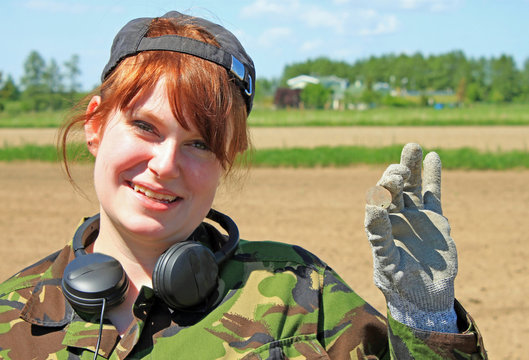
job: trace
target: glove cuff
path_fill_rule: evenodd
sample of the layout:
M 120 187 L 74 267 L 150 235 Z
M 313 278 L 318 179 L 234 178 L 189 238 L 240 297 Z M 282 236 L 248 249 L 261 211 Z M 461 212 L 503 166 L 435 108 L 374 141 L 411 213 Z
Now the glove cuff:
M 410 284 L 397 286 L 388 282 L 380 273 L 375 270 L 374 275 L 374 283 L 384 294 L 388 302 L 394 298 L 393 303 L 409 303 L 426 312 L 444 312 L 454 307 L 454 277 L 444 279 L 428 285 L 414 286 Z
M 421 309 L 416 305 L 394 293 L 387 300 L 388 309 L 393 319 L 407 326 L 422 330 L 449 333 L 458 333 L 459 331 L 457 325 L 457 316 L 453 305 L 454 301 L 452 297 L 452 305 L 448 310 L 434 311 L 430 311 Z

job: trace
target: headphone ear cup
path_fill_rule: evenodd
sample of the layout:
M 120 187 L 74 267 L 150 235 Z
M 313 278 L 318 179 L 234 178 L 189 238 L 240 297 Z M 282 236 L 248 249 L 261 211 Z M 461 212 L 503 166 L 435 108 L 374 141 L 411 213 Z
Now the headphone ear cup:
M 213 252 L 205 246 L 195 241 L 185 241 L 174 245 L 161 255 L 156 264 L 152 277 L 154 293 L 173 309 L 183 309 L 192 307 L 199 304 L 205 300 L 217 287 L 219 270 Z
M 101 312 L 103 302 L 103 298 L 106 299 L 106 309 L 112 308 L 122 303 L 127 293 L 129 282 L 124 270 L 121 265 L 117 260 L 110 256 L 99 253 L 91 253 L 76 258 L 66 266 L 61 283 L 63 293 L 74 309 L 91 314 L 97 314 Z

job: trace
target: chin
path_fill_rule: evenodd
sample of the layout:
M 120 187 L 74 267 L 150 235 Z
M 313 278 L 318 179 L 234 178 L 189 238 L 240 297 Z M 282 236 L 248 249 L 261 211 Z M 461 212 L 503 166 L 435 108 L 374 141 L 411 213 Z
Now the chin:
M 131 238 L 141 238 L 151 240 L 164 240 L 169 239 L 180 241 L 182 237 L 186 236 L 186 229 L 178 229 L 173 222 L 173 228 L 171 228 L 155 219 L 144 216 L 139 217 L 131 217 L 121 222 L 121 226 L 125 233 L 128 233 Z

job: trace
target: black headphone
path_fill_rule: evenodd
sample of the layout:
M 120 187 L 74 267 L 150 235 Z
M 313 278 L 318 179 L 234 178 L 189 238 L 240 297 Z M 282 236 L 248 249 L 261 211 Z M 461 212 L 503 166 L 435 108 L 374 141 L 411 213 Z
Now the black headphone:
M 239 241 L 239 230 L 231 218 L 215 210 L 211 209 L 206 218 L 218 223 L 229 235 L 224 237 L 214 226 L 207 223 L 203 223 L 208 233 L 218 240 L 219 250 L 214 253 L 207 247 L 199 242 L 194 240 L 194 236 L 198 229 L 185 241 L 176 243 L 161 255 L 156 264 L 152 276 L 153 287 L 155 294 L 173 309 L 190 309 L 204 302 L 217 287 L 218 281 L 219 265 L 232 256 L 236 249 Z M 120 304 L 124 301 L 129 285 L 129 281 L 124 270 L 119 262 L 112 257 L 101 253 L 86 254 L 85 247 L 95 241 L 99 232 L 99 214 L 88 219 L 79 227 L 74 236 L 72 245 L 76 258 L 65 267 L 61 285 L 63 293 L 74 309 L 91 314 L 95 314 L 101 312 L 104 302 L 107 309 L 111 308 Z

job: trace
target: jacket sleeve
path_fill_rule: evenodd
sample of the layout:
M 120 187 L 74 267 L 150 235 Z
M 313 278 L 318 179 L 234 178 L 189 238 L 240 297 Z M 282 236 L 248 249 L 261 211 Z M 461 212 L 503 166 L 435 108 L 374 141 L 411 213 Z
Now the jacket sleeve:
M 415 329 L 399 323 L 390 317 L 387 319 L 362 299 L 330 268 L 326 268 L 324 272 L 323 285 L 321 291 L 321 318 L 320 341 L 332 359 L 465 359 L 487 359 L 483 345 L 482 338 L 474 322 L 456 300 L 456 312 L 458 316 L 458 325 L 462 332 L 458 334 L 451 334 L 432 332 Z
M 435 332 L 427 331 L 411 328 L 398 322 L 391 318 L 388 310 L 388 328 L 390 347 L 392 358 L 399 359 L 473 359 L 488 359 L 484 346 L 482 337 L 473 319 L 460 304 L 456 299 L 455 304 L 455 310 L 458 317 L 458 326 L 460 333 L 456 334 Z

